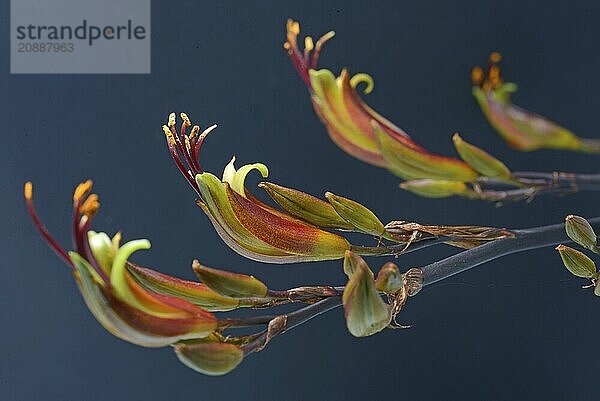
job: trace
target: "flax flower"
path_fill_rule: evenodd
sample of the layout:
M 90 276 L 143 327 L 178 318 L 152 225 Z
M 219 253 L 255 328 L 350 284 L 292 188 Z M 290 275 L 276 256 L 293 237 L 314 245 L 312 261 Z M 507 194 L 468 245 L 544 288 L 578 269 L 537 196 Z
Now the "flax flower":
M 486 70 L 478 66 L 473 68 L 471 74 L 473 85 L 472 92 L 484 114 L 490 123 L 509 145 L 521 151 L 531 151 L 545 148 L 552 149 L 561 149 L 594 153 L 600 152 L 600 141 L 595 139 L 582 139 L 569 130 L 539 115 L 514 105 L 511 100 L 511 96 L 517 89 L 517 84 L 503 81 L 498 64 L 501 60 L 501 55 L 495 51 L 489 58 L 489 64 Z
M 186 114 L 181 114 L 183 122 L 179 132 L 175 129 L 176 117 L 174 113 L 170 115 L 168 124 L 163 127 L 170 153 L 178 168 L 198 195 L 197 204 L 209 218 L 216 231 L 226 244 L 241 255 L 254 260 L 271 263 L 286 263 L 338 259 L 343 258 L 345 251 L 351 248 L 346 239 L 263 203 L 250 194 L 245 185 L 246 176 L 253 170 L 258 171 L 262 177 L 268 177 L 268 168 L 259 162 L 235 168 L 235 158 L 226 166 L 221 178 L 202 169 L 199 160 L 199 152 L 205 137 L 215 126 L 211 127 L 198 136 L 200 128 L 194 125 L 189 135 L 185 132 L 192 125 Z
M 310 36 L 305 37 L 303 52 L 298 46 L 299 22 L 287 20 L 287 39 L 284 46 L 293 64 L 309 91 L 313 107 L 326 128 L 332 140 L 343 150 L 356 158 L 373 165 L 386 168 L 398 176 L 407 180 L 422 179 L 452 180 L 466 182 L 475 180 L 479 175 L 473 168 L 460 159 L 433 154 L 415 142 L 408 134 L 364 103 L 356 89 L 359 84 L 366 85 L 363 91 L 366 95 L 371 92 L 374 86 L 373 80 L 369 75 L 362 73 L 351 76 L 347 69 L 343 69 L 337 78 L 329 69 L 318 69 L 318 61 L 323 45 L 335 35 L 333 31 L 322 36 L 315 44 Z
M 73 199 L 73 216 L 72 227 L 73 251 L 67 252 L 57 242 L 41 222 L 33 205 L 33 188 L 31 183 L 25 183 L 25 197 L 27 206 L 35 226 L 49 245 L 70 268 L 81 293 L 87 305 L 98 321 L 112 334 L 122 339 L 141 346 L 154 347 L 166 346 L 182 340 L 206 338 L 217 328 L 217 320 L 214 315 L 184 298 L 150 290 L 140 285 L 129 269 L 130 265 L 143 274 L 160 274 L 149 269 L 133 265 L 127 261 L 133 252 L 151 247 L 148 240 L 136 240 L 120 245 L 121 234 L 117 234 L 111 239 L 106 233 L 97 233 L 91 230 L 92 221 L 99 208 L 98 195 L 90 193 L 92 186 L 91 181 L 86 181 L 75 188 Z M 206 303 L 210 297 L 215 305 L 227 299 L 211 293 L 204 285 L 198 283 L 196 287 L 191 283 L 161 275 L 163 286 L 175 292 L 186 289 L 189 296 L 203 299 Z

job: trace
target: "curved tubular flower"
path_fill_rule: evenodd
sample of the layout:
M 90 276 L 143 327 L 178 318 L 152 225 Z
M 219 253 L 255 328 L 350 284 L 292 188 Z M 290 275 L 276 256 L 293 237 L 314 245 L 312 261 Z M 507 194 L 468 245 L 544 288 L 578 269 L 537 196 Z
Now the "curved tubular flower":
M 245 187 L 245 177 L 253 170 L 259 171 L 263 177 L 268 177 L 268 168 L 260 163 L 249 164 L 235 169 L 235 156 L 225 168 L 221 179 L 212 174 L 201 169 L 198 157 L 202 142 L 206 136 L 216 125 L 212 126 L 199 136 L 200 127 L 194 126 L 189 137 L 185 131 L 192 125 L 186 114 L 180 114 L 183 121 L 179 134 L 175 128 L 176 115 L 171 113 L 167 124 L 163 128 L 171 155 L 180 171 L 188 181 L 199 197 L 196 202 L 208 217 L 219 235 L 228 246 L 241 255 L 254 260 L 271 263 L 287 263 L 339 259 L 343 257 L 345 251 L 350 249 L 350 244 L 343 237 L 321 229 L 314 225 L 277 210 L 262 203 L 252 196 Z
M 473 68 L 471 74 L 473 85 L 472 92 L 484 114 L 490 123 L 508 144 L 514 148 L 523 151 L 531 151 L 541 149 L 560 149 L 593 153 L 600 153 L 600 139 L 582 139 L 569 130 L 539 115 L 514 105 L 511 101 L 511 94 L 517 91 L 517 84 L 504 82 L 501 76 L 498 64 L 502 58 L 499 53 L 493 52 L 489 57 L 489 64 L 486 70 L 478 66 Z
M 363 102 L 356 90 L 357 84 L 366 83 L 364 94 L 370 93 L 374 85 L 373 80 L 369 75 L 362 73 L 351 76 L 345 68 L 338 77 L 326 69 L 317 70 L 317 63 L 323 44 L 335 34 L 330 32 L 321 37 L 314 47 L 311 37 L 306 37 L 303 53 L 298 47 L 297 38 L 300 32 L 299 23 L 290 19 L 287 23 L 287 39 L 284 46 L 293 64 L 309 90 L 314 109 L 325 126 L 331 138 L 338 146 L 351 155 L 367 163 L 386 168 L 400 177 L 406 179 L 441 179 L 461 181 L 474 181 L 479 175 L 471 166 L 459 159 L 433 154 L 416 143 L 408 134 L 375 111 Z
M 442 242 L 463 248 L 465 243 L 473 240 L 470 233 L 445 228 L 435 234 L 422 230 L 424 226 L 417 224 L 410 230 L 399 230 L 394 226 L 385 226 L 373 212 L 358 202 L 327 192 L 325 196 L 326 201 L 294 189 L 263 181 L 258 185 L 265 190 L 278 205 L 280 210 L 268 205 L 255 198 L 245 186 L 245 177 L 255 169 L 265 178 L 269 172 L 263 163 L 248 164 L 239 168 L 235 168 L 235 157 L 225 166 L 222 178 L 200 169 L 197 157 L 199 148 L 192 137 L 185 135 L 186 127 L 191 126 L 188 116 L 182 112 L 182 138 L 177 142 L 176 118 L 173 112 L 169 117 L 169 123 L 163 127 L 171 154 L 177 166 L 198 195 L 197 204 L 206 214 L 218 234 L 231 249 L 249 259 L 276 264 L 341 259 L 348 249 L 360 255 L 398 255 L 408 250 L 414 242 L 425 241 L 422 246 Z M 362 246 L 350 244 L 344 237 L 323 229 L 357 232 L 377 238 L 377 246 Z M 478 168 L 488 162 L 497 170 L 499 161 L 470 145 L 466 152 Z M 477 243 L 494 239 L 494 229 L 483 227 L 487 234 L 478 238 Z M 187 143 L 182 152 L 176 143 Z M 464 192 L 476 194 L 473 190 L 465 187 Z M 391 241 L 394 245 L 384 245 L 383 240 Z M 198 132 L 200 128 L 196 126 L 191 132 Z M 195 153 L 184 153 L 191 149 L 195 149 Z M 478 230 L 483 228 L 475 226 L 471 228 Z
M 33 204 L 33 188 L 30 182 L 26 183 L 24 192 L 27 206 L 36 227 L 51 247 L 71 269 L 76 282 L 87 305 L 98 321 L 112 334 L 122 339 L 135 344 L 148 347 L 160 347 L 172 344 L 181 340 L 203 338 L 214 332 L 217 327 L 217 320 L 215 316 L 185 299 L 150 290 L 139 284 L 128 269 L 128 258 L 134 251 L 150 248 L 150 243 L 146 240 L 136 240 L 120 245 L 120 234 L 115 235 L 112 240 L 104 233 L 97 233 L 90 230 L 92 221 L 100 206 L 97 195 L 91 194 L 92 182 L 89 180 L 77 186 L 73 196 L 73 211 L 72 234 L 74 251 L 66 252 L 53 238 L 38 217 Z M 176 281 L 163 276 L 165 284 Z M 194 294 L 200 292 L 196 288 L 190 292 Z

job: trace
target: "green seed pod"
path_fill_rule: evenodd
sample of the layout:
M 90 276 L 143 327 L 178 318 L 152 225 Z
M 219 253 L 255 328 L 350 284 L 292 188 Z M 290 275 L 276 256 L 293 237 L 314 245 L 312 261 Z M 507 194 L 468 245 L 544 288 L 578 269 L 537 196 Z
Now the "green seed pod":
M 348 278 L 351 278 L 353 274 L 359 267 L 361 264 L 360 268 L 364 268 L 370 271 L 368 266 L 362 257 L 350 251 L 346 251 L 345 254 L 343 264 L 343 269 Z M 373 275 L 372 271 L 370 275 Z
M 263 297 L 267 294 L 268 290 L 267 286 L 259 280 L 251 276 L 228 272 L 203 266 L 195 259 L 192 265 L 193 270 L 201 281 L 212 290 L 222 295 L 235 298 L 256 297 Z
M 591 259 L 581 252 L 579 251 L 564 245 L 558 245 L 556 248 L 560 255 L 564 265 L 573 275 L 584 278 L 594 278 L 597 274 L 596 265 Z
M 464 141 L 457 132 L 452 138 L 456 149 L 462 159 L 478 172 L 487 177 L 495 177 L 508 180 L 511 176 L 511 173 L 505 164 L 485 151 L 475 146 Z
M 374 213 L 364 206 L 357 202 L 334 194 L 328 191 L 325 196 L 329 202 L 340 216 L 355 227 L 358 231 L 377 236 L 384 235 L 385 229 L 383 224 Z
M 401 289 L 404 285 L 404 280 L 396 264 L 390 262 L 386 262 L 381 268 L 378 273 L 375 283 L 376 283 L 376 287 L 379 291 L 387 293 L 395 293 Z
M 592 227 L 586 219 L 582 217 L 574 215 L 568 215 L 565 220 L 565 227 L 567 235 L 575 242 L 583 247 L 588 249 L 596 253 L 599 253 L 597 242 L 597 237 Z

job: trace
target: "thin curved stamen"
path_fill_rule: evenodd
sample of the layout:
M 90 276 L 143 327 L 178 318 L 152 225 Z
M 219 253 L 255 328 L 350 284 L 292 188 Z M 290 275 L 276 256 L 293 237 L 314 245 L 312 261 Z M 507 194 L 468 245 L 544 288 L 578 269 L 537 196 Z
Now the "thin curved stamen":
M 24 194 L 26 202 L 26 206 L 29 214 L 36 228 L 49 246 L 65 263 L 73 269 L 75 268 L 67 253 L 52 236 L 48 230 L 41 221 L 38 216 L 33 203 L 33 186 L 31 182 L 26 182 L 24 188 Z

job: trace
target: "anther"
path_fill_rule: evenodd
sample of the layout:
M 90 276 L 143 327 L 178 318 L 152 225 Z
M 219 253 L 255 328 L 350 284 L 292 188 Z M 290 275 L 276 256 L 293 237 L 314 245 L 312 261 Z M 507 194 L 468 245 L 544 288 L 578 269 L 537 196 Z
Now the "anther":
M 168 126 L 170 127 L 174 127 L 176 124 L 176 114 L 174 113 L 170 113 L 169 115 L 168 122 Z
M 305 39 L 305 44 L 304 49 L 307 53 L 308 52 L 312 51 L 314 47 L 314 43 L 312 38 L 309 36 L 308 35 Z
M 170 129 L 165 125 L 163 125 L 162 128 L 165 135 L 169 144 L 170 145 L 174 145 L 175 141 L 172 133 Z
M 200 128 L 198 125 L 194 125 L 189 136 L 190 141 L 193 141 L 198 134 Z
M 97 194 L 91 194 L 83 203 L 80 207 L 79 212 L 84 215 L 90 217 L 96 214 L 100 207 L 100 205 Z
M 471 72 L 471 79 L 473 83 L 473 84 L 477 85 L 481 84 L 484 78 L 484 74 L 482 68 L 478 66 L 474 66 Z
M 84 182 L 79 184 L 75 189 L 73 195 L 73 200 L 74 202 L 78 202 L 83 196 L 87 195 L 92 188 L 93 183 L 92 180 L 88 179 L 88 180 Z
M 187 115 L 188 114 L 182 113 L 180 115 L 183 121 L 183 124 L 187 126 L 191 126 L 192 125 L 190 120 Z
M 492 52 L 489 57 L 489 60 L 490 62 L 495 64 L 501 61 L 502 59 L 502 57 L 500 53 L 496 52 Z
M 24 188 L 24 195 L 26 199 L 26 200 L 30 201 L 32 199 L 33 193 L 33 187 L 32 182 L 29 181 L 25 183 Z

